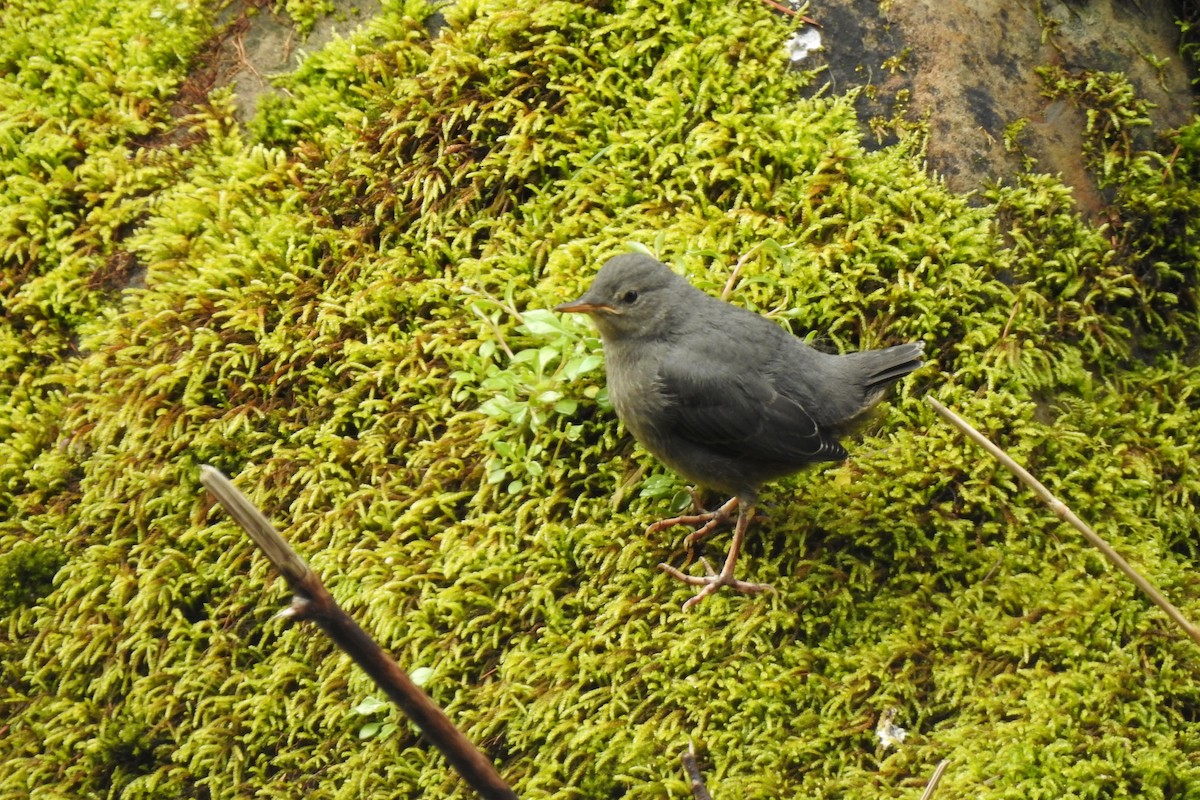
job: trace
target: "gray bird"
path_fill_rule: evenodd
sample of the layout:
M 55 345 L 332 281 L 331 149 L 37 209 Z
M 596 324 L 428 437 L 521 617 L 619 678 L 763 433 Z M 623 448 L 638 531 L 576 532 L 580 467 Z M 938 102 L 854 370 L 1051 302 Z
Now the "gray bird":
M 685 610 L 724 586 L 752 594 L 772 587 L 734 579 L 734 569 L 761 485 L 816 462 L 844 460 L 848 454 L 837 438 L 851 430 L 880 399 L 890 385 L 922 365 L 923 341 L 842 355 L 821 353 L 764 317 L 701 292 L 656 259 L 640 254 L 625 254 L 608 259 L 585 294 L 555 310 L 588 314 L 599 330 L 605 355 L 608 391 L 618 416 L 639 443 L 666 465 L 690 481 L 733 496 L 717 510 L 663 520 L 648 527 L 648 533 L 683 524 L 700 526 L 684 540 L 689 548 L 739 511 L 730 548 L 721 572 L 695 577 L 662 563 L 660 569 L 701 590 L 684 605 Z

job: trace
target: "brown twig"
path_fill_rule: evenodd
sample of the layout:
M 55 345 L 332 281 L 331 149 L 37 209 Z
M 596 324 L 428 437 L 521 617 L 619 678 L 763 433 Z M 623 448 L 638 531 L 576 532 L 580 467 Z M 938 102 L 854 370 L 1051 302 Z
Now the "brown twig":
M 516 800 L 517 795 L 502 780 L 492 764 L 364 630 L 337 605 L 316 575 L 275 529 L 267 517 L 217 469 L 206 465 L 200 468 L 200 481 L 255 542 L 285 579 L 294 593 L 292 605 L 280 612 L 280 616 L 313 621 L 375 681 L 442 753 L 458 773 L 484 800 Z
M 1162 174 L 1163 179 L 1166 180 L 1169 176 L 1172 169 L 1181 151 L 1181 145 L 1177 144 L 1164 167 Z
M 774 0 L 761 0 L 767 5 L 779 12 L 791 17 L 797 17 L 797 11 Z M 822 27 L 819 22 L 812 18 L 801 14 L 799 18 L 802 22 L 819 28 Z
M 688 749 L 682 753 L 680 759 L 686 776 L 690 783 L 694 800 L 713 800 L 707 788 L 697 760 L 694 742 L 689 744 Z
M 1139 573 L 1098 534 L 1078 517 L 1031 474 L 976 429 L 933 397 L 927 395 L 926 400 L 947 420 L 988 452 L 1022 481 L 1061 519 L 1073 526 L 1115 566 L 1122 572 L 1196 642 L 1200 645 L 1200 631 L 1148 580 Z
M 244 71 L 254 76 L 258 84 L 261 86 L 265 84 L 265 80 L 246 51 L 245 47 L 244 36 L 244 30 L 236 34 L 232 39 L 232 44 L 236 57 L 236 62 L 238 66 L 238 71 Z
M 1020 300 L 1014 303 L 1013 307 L 1000 335 L 998 340 L 1002 340 L 1007 337 L 1010 328 L 1021 307 Z

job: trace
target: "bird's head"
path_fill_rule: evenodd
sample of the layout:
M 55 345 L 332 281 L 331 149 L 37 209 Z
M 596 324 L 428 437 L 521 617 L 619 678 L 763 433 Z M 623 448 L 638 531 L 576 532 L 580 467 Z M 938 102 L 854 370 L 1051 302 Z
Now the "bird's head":
M 587 291 L 576 300 L 557 306 L 555 311 L 586 314 L 591 317 L 605 340 L 629 339 L 648 336 L 655 337 L 667 334 L 678 321 L 674 318 L 691 286 L 661 262 L 642 254 L 626 254 L 613 257 L 604 264 Z

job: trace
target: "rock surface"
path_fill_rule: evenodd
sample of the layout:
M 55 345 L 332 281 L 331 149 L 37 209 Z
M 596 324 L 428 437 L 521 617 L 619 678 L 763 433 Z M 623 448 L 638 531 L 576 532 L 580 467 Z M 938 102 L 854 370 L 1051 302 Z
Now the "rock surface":
M 270 76 L 294 70 L 307 54 L 319 50 L 338 35 L 344 36 L 381 11 L 380 0 L 334 0 L 334 13 L 318 19 L 308 37 L 300 36 L 290 18 L 265 10 L 249 13 L 253 7 L 237 3 L 229 5 L 225 12 L 232 33 L 221 45 L 228 67 L 221 82 L 234 85 L 239 120 L 244 122 L 254 115 L 260 96 L 271 91 Z
M 891 0 L 827 0 L 807 12 L 822 24 L 830 80 L 835 90 L 862 83 L 874 85 L 876 100 L 864 99 L 864 116 L 889 115 L 898 97 L 908 91 L 908 116 L 929 121 L 928 163 L 956 190 L 968 191 L 1022 168 L 1022 158 L 1004 147 L 1005 128 L 1021 119 L 1028 120 L 1020 141 L 1039 171 L 1059 174 L 1075 191 L 1081 210 L 1095 215 L 1105 202 L 1082 164 L 1083 113 L 1064 101 L 1045 97 L 1038 66 L 1058 66 L 1073 74 L 1091 71 L 1124 73 L 1142 97 L 1153 103 L 1152 126 L 1137 145 L 1150 147 L 1159 133 L 1181 126 L 1191 119 L 1195 100 L 1188 71 L 1177 52 L 1179 33 L 1170 4 L 1145 0 L 1019 0 Z M 894 58 L 891 71 L 884 65 Z
M 1047 97 L 1037 67 L 1058 66 L 1073 74 L 1095 71 L 1123 73 L 1152 108 L 1153 127 L 1142 132 L 1139 147 L 1153 147 L 1160 133 L 1181 126 L 1190 120 L 1196 99 L 1186 66 L 1177 54 L 1179 33 L 1170 4 L 1151 0 L 826 0 L 807 7 L 807 13 L 819 22 L 824 49 L 803 62 L 804 68 L 823 63 L 829 87 L 836 92 L 867 85 L 859 104 L 864 124 L 900 113 L 929 123 L 928 164 L 956 191 L 970 191 L 1019 171 L 1028 155 L 1038 171 L 1059 174 L 1074 190 L 1081 212 L 1095 218 L 1107 203 L 1082 161 L 1084 113 L 1066 101 Z M 231 55 L 225 81 L 235 85 L 240 118 L 250 118 L 262 93 L 270 91 L 269 75 L 295 68 L 303 52 L 317 50 L 339 32 L 344 34 L 379 11 L 379 0 L 336 0 L 336 13 L 319 21 L 311 35 L 302 42 L 286 18 L 265 12 L 243 18 L 241 28 L 222 45 Z M 1006 128 L 1024 119 L 1019 153 L 1005 147 Z

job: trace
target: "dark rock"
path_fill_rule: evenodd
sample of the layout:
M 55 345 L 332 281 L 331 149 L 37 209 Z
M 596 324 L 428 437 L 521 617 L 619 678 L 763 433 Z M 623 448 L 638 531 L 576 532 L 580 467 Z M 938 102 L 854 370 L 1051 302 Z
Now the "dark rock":
M 879 3 L 871 0 L 831 0 L 808 10 L 822 25 L 829 80 L 836 92 L 855 84 L 870 84 L 874 89 L 864 95 L 860 109 L 863 119 L 892 116 L 898 105 L 910 119 L 928 119 L 930 167 L 943 176 L 951 188 L 966 192 L 1021 169 L 1023 155 L 1034 158 L 1039 171 L 1059 174 L 1074 189 L 1082 212 L 1098 215 L 1105 200 L 1083 164 L 1082 135 L 1086 122 L 1083 112 L 1064 100 L 1048 97 L 1037 67 L 1058 66 L 1072 73 L 1099 71 L 1123 73 L 1142 97 L 1152 103 L 1151 125 L 1134 144 L 1141 147 L 1157 147 L 1160 134 L 1190 122 L 1196 100 L 1187 67 L 1178 55 L 1179 31 L 1170 5 L 1148 0 L 1048 0 L 1013 3 L 1009 0 L 909 0 Z M 1007 127 L 1022 120 L 1027 122 L 1020 138 L 1022 153 L 1009 152 L 1004 142 Z

